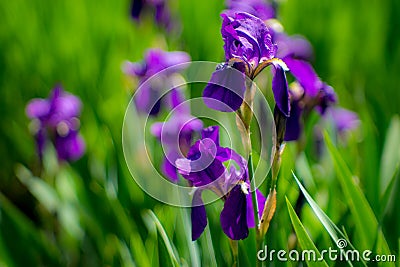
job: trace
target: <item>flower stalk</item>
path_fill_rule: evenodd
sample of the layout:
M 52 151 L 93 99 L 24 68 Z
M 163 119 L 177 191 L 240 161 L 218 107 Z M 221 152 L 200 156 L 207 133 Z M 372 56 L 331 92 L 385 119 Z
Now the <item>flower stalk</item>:
M 254 82 L 250 79 L 246 79 L 246 90 L 244 94 L 244 100 L 241 107 L 237 113 L 237 124 L 242 137 L 242 141 L 245 149 L 245 152 L 248 156 L 248 171 L 250 186 L 252 197 L 252 203 L 254 211 L 254 219 L 256 235 L 256 245 L 257 249 L 261 247 L 263 237 L 260 233 L 259 224 L 260 224 L 258 204 L 255 181 L 254 176 L 254 171 L 252 155 L 251 135 L 250 126 L 253 115 L 253 110 L 252 112 L 255 90 L 255 86 Z
M 276 208 L 276 188 L 277 180 L 281 164 L 281 156 L 283 152 L 285 147 L 284 143 L 284 139 L 286 128 L 286 123 L 287 117 L 275 106 L 274 113 L 274 118 L 276 129 L 276 136 L 274 141 L 275 145 L 275 150 L 272 164 L 271 169 L 271 182 L 269 192 L 266 203 L 264 207 L 263 213 L 261 219 L 259 228 L 261 236 L 264 236 L 268 230 L 271 221 L 274 215 Z
M 235 267 L 239 266 L 238 259 L 238 241 L 236 240 L 229 239 L 233 258 L 233 262 L 232 266 Z

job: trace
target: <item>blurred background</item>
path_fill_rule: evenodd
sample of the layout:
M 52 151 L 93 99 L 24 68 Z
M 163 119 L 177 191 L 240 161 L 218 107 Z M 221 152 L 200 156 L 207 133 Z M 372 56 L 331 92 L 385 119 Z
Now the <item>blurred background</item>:
M 208 207 L 210 230 L 195 243 L 191 243 L 188 211 L 163 205 L 141 191 L 130 176 L 122 152 L 121 135 L 124 112 L 132 94 L 131 83 L 120 70 L 123 60 L 140 61 L 146 49 L 151 47 L 186 51 L 195 60 L 224 61 L 220 32 L 221 20 L 219 14 L 225 7 L 224 1 L 173 1 L 169 3 L 176 26 L 168 31 L 154 23 L 152 12 L 144 13 L 139 22 L 130 18 L 130 1 L 64 1 L 0 1 L 0 111 L 2 115 L 0 151 L 0 266 L 60 266 L 167 266 L 175 264 L 172 255 L 183 265 L 230 265 L 232 261 L 227 240 L 219 227 L 219 212 L 222 202 Z M 361 120 L 361 126 L 343 142 L 337 142 L 337 148 L 366 198 L 385 236 L 391 252 L 398 255 L 400 222 L 398 174 L 397 168 L 400 157 L 399 85 L 400 55 L 400 2 L 395 0 L 346 1 L 289 0 L 278 3 L 278 17 L 288 34 L 303 34 L 314 46 L 315 58 L 313 64 L 320 77 L 336 89 L 341 106 L 357 112 Z M 288 144 L 280 176 L 277 213 L 268 234 L 269 244 L 277 249 L 289 247 L 292 230 L 284 199 L 286 195 L 295 206 L 299 190 L 291 175 L 290 170 L 310 178 L 313 186 L 307 188 L 316 201 L 331 219 L 354 240 L 356 225 L 352 216 L 350 205 L 343 197 L 343 192 L 329 155 L 317 157 L 311 145 L 298 158 L 295 154 L 295 144 Z M 29 120 L 25 113 L 26 104 L 34 97 L 45 98 L 56 83 L 61 83 L 66 90 L 80 97 L 82 101 L 81 132 L 86 142 L 86 153 L 81 159 L 70 164 L 58 164 L 53 156 L 44 157 L 45 176 L 39 169 L 34 140 L 29 131 Z M 304 224 L 318 248 L 326 248 L 331 242 L 329 236 L 306 204 L 298 209 Z M 240 247 L 240 251 L 255 250 L 246 240 Z M 308 144 L 312 143 L 312 129 L 306 127 Z M 252 256 L 245 256 L 243 262 L 252 262 Z M 192 96 L 201 94 L 193 89 Z M 382 190 L 382 178 L 386 187 Z

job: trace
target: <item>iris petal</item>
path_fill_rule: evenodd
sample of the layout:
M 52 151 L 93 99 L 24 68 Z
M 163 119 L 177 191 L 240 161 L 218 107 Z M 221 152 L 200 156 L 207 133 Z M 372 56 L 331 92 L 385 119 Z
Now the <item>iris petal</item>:
M 224 207 L 221 213 L 220 218 L 222 228 L 224 232 L 227 236 L 233 240 L 239 240 L 244 239 L 248 236 L 249 232 L 247 222 L 247 217 L 246 215 L 247 211 L 247 207 L 246 196 L 242 190 L 240 185 L 236 185 L 230 192 L 225 202 Z
M 291 141 L 298 140 L 300 136 L 302 129 L 301 121 L 300 121 L 302 113 L 302 110 L 299 105 L 298 101 L 293 101 L 291 104 L 291 113 L 289 118 L 287 118 L 286 123 L 286 129 L 284 139 L 286 141 Z
M 252 194 L 248 194 L 246 195 L 247 207 L 247 212 L 246 217 L 247 215 L 247 221 L 248 227 L 252 228 L 255 227 L 254 218 L 254 212 L 252 200 Z M 256 192 L 257 196 L 258 210 L 258 214 L 259 218 L 261 218 L 266 200 L 265 196 L 257 189 Z
M 207 220 L 205 207 L 203 202 L 201 198 L 201 190 L 196 190 L 193 196 L 192 203 L 191 213 L 192 231 L 192 241 L 198 239 L 203 232 L 207 224 Z
M 294 59 L 290 57 L 286 57 L 286 58 L 282 60 L 286 63 L 291 73 L 305 90 L 305 94 L 311 97 L 315 97 L 323 86 L 322 82 L 311 65 L 311 64 L 303 60 Z
M 163 160 L 161 167 L 161 169 L 164 175 L 168 177 L 171 181 L 176 182 L 178 181 L 177 169 L 176 168 L 169 160 L 169 159 L 165 157 Z M 172 158 L 170 155 L 169 158 Z
M 273 64 L 274 68 L 274 74 L 272 82 L 272 89 L 274 96 L 275 101 L 280 111 L 287 117 L 289 116 L 290 112 L 290 102 L 289 95 L 288 86 L 286 78 L 285 71 L 280 64 Z
M 220 67 L 213 73 L 209 82 L 205 88 L 203 92 L 204 101 L 206 105 L 210 108 L 224 112 L 232 112 L 238 110 L 242 103 L 245 90 L 246 90 L 245 79 L 245 74 L 225 64 Z
M 211 126 L 202 130 L 201 136 L 202 134 L 202 139 L 208 138 L 212 140 L 217 147 L 219 147 L 219 126 Z

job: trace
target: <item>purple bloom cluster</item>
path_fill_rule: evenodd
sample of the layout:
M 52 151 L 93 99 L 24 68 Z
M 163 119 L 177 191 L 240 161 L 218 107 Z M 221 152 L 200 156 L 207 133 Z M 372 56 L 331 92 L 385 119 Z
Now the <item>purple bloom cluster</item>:
M 178 89 L 173 89 L 164 95 L 170 84 L 173 79 L 170 79 L 172 75 L 182 70 L 183 66 L 179 64 L 185 63 L 190 61 L 190 57 L 187 53 L 178 51 L 171 52 L 167 52 L 160 49 L 150 49 L 145 52 L 144 62 L 132 62 L 126 61 L 123 66 L 123 70 L 126 74 L 136 78 L 139 80 L 139 89 L 136 93 L 135 100 L 136 107 L 138 111 L 144 114 L 148 114 L 154 116 L 158 115 L 162 107 L 173 108 L 178 104 L 183 101 L 183 96 Z M 149 81 L 149 78 L 157 74 L 151 81 Z M 162 71 L 159 75 L 158 73 Z
M 32 119 L 32 123 L 38 151 L 39 157 L 42 158 L 47 142 L 50 141 L 54 144 L 59 160 L 72 161 L 79 159 L 83 154 L 85 150 L 85 144 L 83 139 L 79 133 L 79 118 L 82 104 L 79 98 L 71 94 L 64 92 L 61 86 L 56 86 L 52 91 L 48 99 L 34 99 L 29 102 L 26 108 L 26 113 L 29 118 Z
M 202 234 L 207 224 L 206 210 L 201 197 L 202 191 L 207 190 L 211 190 L 224 200 L 224 207 L 220 215 L 221 226 L 224 232 L 230 239 L 237 240 L 243 239 L 247 237 L 249 232 L 248 227 L 254 227 L 254 212 L 252 204 L 251 196 L 248 191 L 249 185 L 247 165 L 247 161 L 233 150 L 229 148 L 221 147 L 219 141 L 219 126 L 212 126 L 202 130 L 201 135 L 201 139 L 194 143 L 190 148 L 186 158 L 181 158 L 176 160 L 176 165 L 180 174 L 195 188 L 193 196 L 191 216 L 192 222 L 192 239 L 195 240 Z M 262 211 L 266 198 L 257 190 L 259 210 Z M 238 167 L 232 165 L 228 169 L 223 163 L 228 161 L 234 162 Z
M 313 53 L 312 47 L 308 41 L 300 36 L 289 36 L 283 32 L 281 26 L 277 27 L 276 12 L 275 7 L 266 1 L 258 0 L 245 1 L 241 0 L 226 0 L 228 9 L 221 15 L 223 19 L 221 30 L 224 44 L 226 63 L 219 66 L 212 76 L 203 93 L 206 105 L 214 109 L 226 112 L 238 110 L 242 104 L 246 87 L 246 77 L 252 80 L 260 73 L 262 69 L 269 65 L 273 66 L 273 75 L 272 88 L 277 108 L 287 118 L 284 141 L 298 140 L 302 131 L 302 116 L 315 109 L 322 115 L 326 115 L 326 110 L 335 105 L 338 99 L 332 87 L 325 83 L 320 79 L 310 63 Z M 289 69 L 291 74 L 295 78 L 296 82 L 288 86 L 285 73 Z M 218 104 L 218 100 L 224 104 Z M 341 125 L 337 124 L 338 130 Z

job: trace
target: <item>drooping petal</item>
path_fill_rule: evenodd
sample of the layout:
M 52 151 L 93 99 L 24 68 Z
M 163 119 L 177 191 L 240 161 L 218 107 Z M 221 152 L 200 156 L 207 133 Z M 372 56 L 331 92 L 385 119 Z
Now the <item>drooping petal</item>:
M 230 192 L 224 204 L 224 207 L 220 215 L 220 219 L 222 228 L 224 232 L 227 236 L 233 240 L 239 240 L 244 239 L 248 236 L 249 232 L 247 222 L 247 207 L 246 194 L 242 190 L 240 185 L 236 185 Z
M 284 141 L 291 141 L 298 140 L 301 134 L 302 129 L 301 120 L 302 110 L 300 106 L 298 101 L 293 101 L 291 104 L 291 110 L 290 117 L 287 118 L 286 123 L 286 129 L 284 139 Z
M 174 157 L 172 156 L 168 156 L 170 157 L 164 157 L 161 167 L 161 170 L 165 176 L 171 180 L 173 182 L 177 182 L 178 180 L 177 168 L 170 162 L 170 159 Z
M 207 224 L 207 220 L 205 207 L 201 197 L 201 190 L 196 190 L 194 193 L 192 201 L 191 215 L 192 229 L 192 241 L 197 240 L 203 232 Z
M 142 0 L 133 0 L 131 4 L 131 10 L 130 8 L 131 17 L 136 20 L 139 20 L 140 15 L 142 11 L 144 5 L 144 1 Z
M 171 109 L 178 108 L 180 112 L 182 112 L 186 114 L 188 114 L 190 113 L 188 105 L 183 104 L 183 103 L 185 100 L 185 98 L 181 90 L 175 88 L 168 92 L 169 103 L 171 107 Z
M 252 194 L 250 193 L 246 195 L 247 207 L 247 212 L 246 217 L 247 215 L 247 223 L 249 228 L 251 228 L 255 227 L 254 218 L 254 212 L 252 198 Z M 257 199 L 258 207 L 258 217 L 261 218 L 265 204 L 266 200 L 265 196 L 257 189 L 256 190 Z
M 333 88 L 327 84 L 325 83 L 324 82 L 323 86 L 320 91 L 318 97 L 319 97 L 318 104 L 316 108 L 318 112 L 322 115 L 324 115 L 327 108 L 334 105 L 337 101 L 337 97 L 335 92 Z
M 69 161 L 74 161 L 80 158 L 83 154 L 85 150 L 85 144 L 83 139 L 77 132 L 73 131 L 71 131 L 67 136 L 63 137 L 64 136 L 59 136 L 57 135 L 55 139 L 55 146 L 59 159 Z
M 202 137 L 202 139 L 208 138 L 212 140 L 217 147 L 219 147 L 219 126 L 209 126 L 211 127 L 204 128 L 201 133 Z
M 147 81 L 141 85 L 136 93 L 134 98 L 135 104 L 137 111 L 143 114 L 148 115 L 156 116 L 160 112 L 162 103 L 162 97 L 160 93 L 156 89 L 151 87 L 150 83 Z
M 155 9 L 155 21 L 160 25 L 166 26 L 165 27 L 168 31 L 172 25 L 171 24 L 171 17 L 169 9 L 167 5 L 166 6 L 166 1 L 154 1 Z
M 320 79 L 311 65 L 311 64 L 303 60 L 300 60 L 289 57 L 282 59 L 286 64 L 290 70 L 290 72 L 304 89 L 305 94 L 310 97 L 315 97 L 319 92 L 323 85 L 322 81 Z
M 287 117 L 290 115 L 290 101 L 287 81 L 285 73 L 285 71 L 281 65 L 279 64 L 273 64 L 274 68 L 274 73 L 272 83 L 272 89 L 274 96 L 275 101 L 280 111 Z
M 134 77 L 144 77 L 146 73 L 146 66 L 142 66 L 144 65 L 137 62 L 124 61 L 122 65 L 122 70 L 124 73 L 125 74 Z
M 245 74 L 231 67 L 227 63 L 219 66 L 215 72 L 213 73 L 209 82 L 205 88 L 203 92 L 204 101 L 206 105 L 210 108 L 224 112 L 232 112 L 238 110 L 241 105 L 243 101 L 244 93 L 246 89 L 245 81 L 246 82 Z

